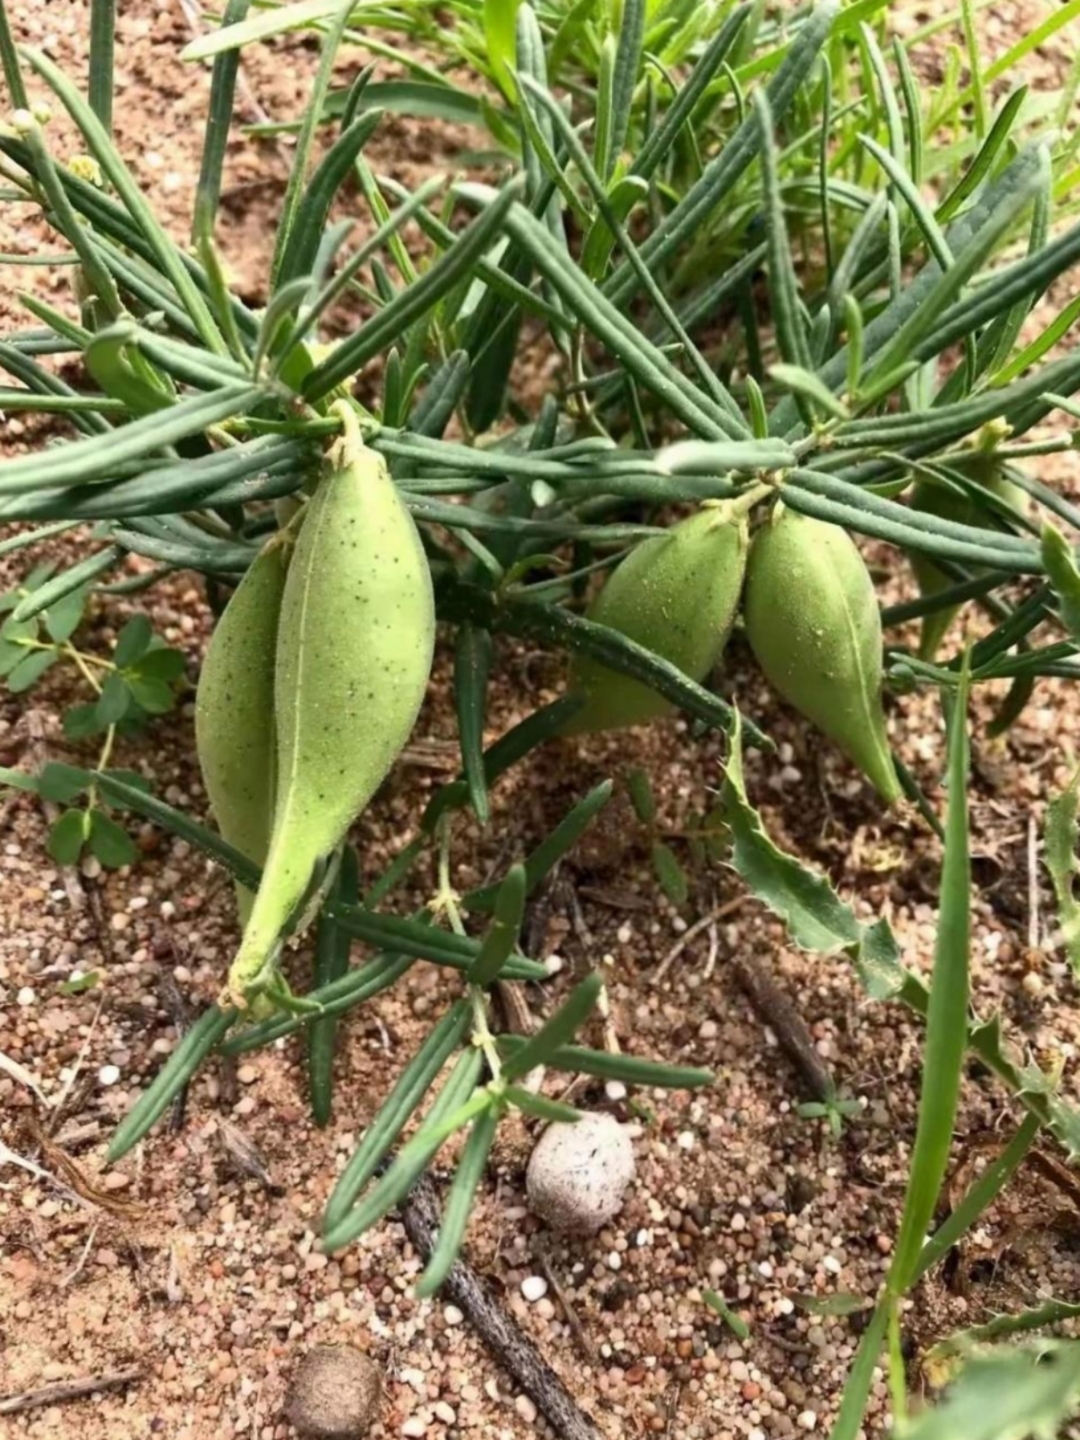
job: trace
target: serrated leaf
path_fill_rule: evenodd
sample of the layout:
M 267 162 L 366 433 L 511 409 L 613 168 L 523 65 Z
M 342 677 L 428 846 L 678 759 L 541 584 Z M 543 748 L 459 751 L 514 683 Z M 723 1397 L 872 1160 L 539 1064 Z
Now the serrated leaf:
M 122 827 L 99 810 L 94 810 L 91 816 L 89 842 L 91 851 L 105 868 L 116 869 L 135 863 L 138 857 L 138 851 L 132 839 Z
M 73 865 L 77 863 L 86 838 L 89 818 L 86 812 L 78 810 L 67 810 L 51 827 L 48 844 L 48 852 L 53 860 L 59 865 Z
M 1080 1408 L 1080 1342 L 1050 1341 L 1037 1345 L 1004 1348 L 972 1358 L 962 1370 L 942 1402 L 907 1422 L 897 1425 L 898 1440 L 1008 1440 L 1053 1440 L 1062 1433 L 1062 1424 Z
M 651 856 L 654 870 L 660 885 L 668 899 L 679 908 L 685 904 L 689 894 L 689 883 L 687 877 L 674 852 L 668 845 L 661 841 L 655 841 L 652 847 Z
M 54 650 L 35 650 L 23 657 L 7 675 L 7 688 L 14 694 L 21 693 L 32 687 L 56 662 L 59 657 Z
M 755 896 L 786 924 L 793 940 L 805 950 L 834 955 L 860 943 L 863 934 L 851 908 L 839 899 L 828 880 L 781 851 L 767 835 L 757 812 L 749 803 L 745 788 L 741 742 L 741 717 L 736 710 L 721 800 L 732 837 L 731 864 Z
M 1080 574 L 1073 551 L 1062 533 L 1049 523 L 1044 523 L 1041 535 L 1041 555 L 1051 584 L 1059 599 L 1062 619 L 1074 639 L 1080 639 Z
M 900 959 L 900 950 L 888 921 L 884 917 L 862 930 L 860 942 L 853 955 L 860 979 L 869 996 L 875 1000 L 887 1000 L 898 994 L 903 987 L 906 973 Z
M 117 639 L 113 657 L 114 664 L 122 670 L 134 665 L 148 652 L 153 635 L 152 626 L 149 617 L 141 613 L 136 615 L 124 625 Z
M 58 762 L 50 762 L 45 765 L 38 779 L 38 791 L 44 800 L 60 804 L 68 804 L 78 796 L 90 783 L 91 777 L 89 773 L 82 769 Z
M 132 695 L 139 706 L 149 715 L 165 714 L 174 707 L 175 697 L 169 685 L 159 679 L 147 678 L 140 673 L 133 673 L 128 676 L 128 683 Z
M 1080 976 L 1080 905 L 1074 891 L 1075 879 L 1080 867 L 1077 856 L 1078 830 L 1078 800 L 1080 796 L 1080 769 L 1069 786 L 1049 803 L 1046 814 L 1044 857 L 1057 900 L 1061 931 L 1061 938 L 1074 969 Z
M 117 724 L 128 712 L 132 698 L 131 691 L 125 678 L 114 672 L 107 677 L 95 707 L 97 722 L 104 727 Z
M 89 591 L 87 587 L 79 587 L 59 599 L 43 613 L 45 627 L 51 639 L 58 644 L 68 640 L 77 629 L 82 620 Z

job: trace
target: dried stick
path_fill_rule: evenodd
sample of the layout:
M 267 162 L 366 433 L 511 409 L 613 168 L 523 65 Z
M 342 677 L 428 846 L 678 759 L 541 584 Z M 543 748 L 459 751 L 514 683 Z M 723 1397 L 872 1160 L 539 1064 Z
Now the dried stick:
M 659 965 L 648 978 L 650 984 L 657 985 L 663 981 L 674 962 L 695 939 L 698 935 L 714 926 L 717 922 L 738 910 L 745 902 L 746 897 L 741 895 L 722 904 L 689 927 L 663 958 Z
M 534 1402 L 561 1440 L 602 1440 L 594 1422 L 581 1409 L 531 1341 L 489 1293 L 480 1278 L 462 1259 L 457 1260 L 450 1271 L 441 1293 L 460 1308 L 506 1371 Z M 414 1247 L 425 1259 L 431 1254 L 441 1219 L 434 1184 L 424 1175 L 416 1183 L 399 1211 L 407 1234 Z
M 87 1376 L 46 1385 L 38 1389 L 19 1393 L 0 1398 L 0 1415 L 16 1414 L 39 1408 L 72 1401 L 96 1394 L 119 1389 L 140 1379 L 142 1374 L 141 1367 L 131 1366 L 122 1370 L 97 1376 Z
M 835 1087 L 831 1075 L 819 1056 L 806 1025 L 789 998 L 778 986 L 766 969 L 759 963 L 737 956 L 731 962 L 736 977 L 760 1019 L 773 1030 L 782 1049 L 797 1070 L 815 1100 L 826 1102 L 835 1097 Z

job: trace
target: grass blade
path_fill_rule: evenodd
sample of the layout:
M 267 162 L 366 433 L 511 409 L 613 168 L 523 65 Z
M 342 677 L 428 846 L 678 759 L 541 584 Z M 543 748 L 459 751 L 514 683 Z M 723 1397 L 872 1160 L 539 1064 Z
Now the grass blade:
M 968 1012 L 971 923 L 971 881 L 967 791 L 969 767 L 967 716 L 969 681 L 966 670 L 949 719 L 948 806 L 941 897 L 924 1053 L 918 1121 L 903 1212 L 887 1282 L 888 1295 L 897 1300 L 910 1287 L 919 1272 L 920 1257 L 947 1168 L 963 1070 Z
M 209 239 L 213 235 L 220 196 L 223 166 L 232 120 L 240 57 L 235 49 L 218 53 L 213 65 L 208 112 L 195 199 L 192 239 L 196 242 L 202 237 Z M 226 29 L 244 20 L 251 0 L 227 0 L 221 27 Z

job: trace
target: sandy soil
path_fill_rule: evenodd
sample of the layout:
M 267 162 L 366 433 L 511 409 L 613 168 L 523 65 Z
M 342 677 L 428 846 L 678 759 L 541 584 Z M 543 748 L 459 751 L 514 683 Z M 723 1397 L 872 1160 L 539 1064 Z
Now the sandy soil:
M 49 1437 L 285 1440 L 280 1410 L 290 1370 L 312 1343 L 345 1340 L 372 1354 L 388 1376 L 379 1435 L 527 1437 L 545 1430 L 457 1312 L 409 1293 L 421 1262 L 392 1222 L 339 1256 L 325 1256 L 316 1237 L 321 1204 L 380 1098 L 455 984 L 420 964 L 399 988 L 342 1026 L 337 1115 L 324 1133 L 310 1126 L 301 1049 L 290 1043 L 197 1080 L 181 1130 L 160 1129 L 115 1172 L 99 1177 L 108 1132 L 176 1040 L 177 994 L 191 1011 L 214 995 L 236 938 L 229 886 L 183 842 L 134 826 L 144 858 L 130 872 L 62 874 L 43 857 L 47 823 L 36 798 L 0 798 L 0 1049 L 52 1095 L 71 1085 L 56 1141 L 102 1195 L 83 1202 L 34 1139 L 30 1091 L 0 1070 L 4 1142 L 46 1173 L 0 1168 L 0 1395 L 134 1364 L 141 1376 L 122 1392 L 6 1420 L 5 1435 Z M 888 1262 L 913 1130 L 920 1031 L 898 1007 L 869 1005 L 846 964 L 798 954 L 722 868 L 698 873 L 682 916 L 660 896 L 623 790 L 532 915 L 531 953 L 564 961 L 553 994 L 597 964 L 609 979 L 610 1030 L 628 1052 L 712 1065 L 718 1085 L 705 1095 L 611 1094 L 597 1081 L 579 1099 L 634 1126 L 639 1176 L 622 1215 L 593 1241 L 552 1238 L 525 1210 L 523 1172 L 533 1135 L 520 1122 L 501 1131 L 470 1232 L 468 1254 L 608 1437 L 656 1433 L 680 1440 L 757 1440 L 828 1429 L 858 1337 L 860 1317 L 810 1313 L 799 1297 L 872 1296 Z M 977 743 L 971 797 L 978 886 L 974 976 L 980 1012 L 1001 1008 L 1013 1037 L 1079 1097 L 1080 991 L 1046 940 L 1053 919 L 1046 879 L 1030 861 L 1030 834 L 1075 761 L 1080 713 L 1065 687 L 1047 681 L 1003 744 Z M 823 867 L 866 915 L 888 913 L 911 965 L 926 970 L 931 954 L 940 849 L 912 817 L 883 818 L 867 788 L 770 697 L 736 639 L 723 686 L 781 742 L 781 766 L 748 757 L 750 788 L 776 838 Z M 595 780 L 645 766 L 661 799 L 660 823 L 675 844 L 719 780 L 719 746 L 674 721 L 644 734 L 549 749 L 502 784 L 490 833 L 460 824 L 452 853 L 462 888 L 532 842 Z M 953 1327 L 1080 1287 L 1077 1202 L 1035 1169 L 1025 1169 L 954 1261 L 921 1288 L 905 1320 L 915 1388 L 924 1348 Z M 118 142 L 177 234 L 186 230 L 206 81 L 175 59 L 189 32 L 180 6 L 136 0 L 123 8 Z M 805 1092 L 733 979 L 733 956 L 765 963 L 797 999 L 823 1062 L 864 1108 L 837 1142 L 795 1112 Z M 414 756 L 398 770 L 357 832 L 365 875 L 373 876 L 414 830 L 426 797 L 454 765 L 447 657 L 440 655 Z M 224 244 L 244 297 L 257 301 L 285 173 L 277 146 L 236 140 L 229 153 Z M 118 751 L 115 761 L 146 772 L 168 801 L 203 817 L 206 804 L 193 755 L 190 693 L 179 710 Z M 23 699 L 0 694 L 0 765 L 68 757 L 57 717 L 79 684 L 61 675 Z M 972 1064 L 956 1138 L 961 1164 L 1005 1142 L 1019 1111 Z M 492 738 L 561 684 L 554 658 L 503 646 Z M 245 62 L 250 91 L 273 116 L 294 112 L 312 66 L 311 50 L 295 38 Z M 199 583 L 181 575 L 154 591 L 154 621 L 196 673 L 211 621 Z M 451 163 L 467 137 L 388 121 L 376 163 L 410 182 Z M 939 799 L 940 719 L 928 700 L 894 703 L 891 727 L 908 762 Z M 84 54 L 85 8 L 52 0 L 23 7 L 24 36 L 76 70 Z M 549 1264 L 589 1344 L 583 1346 L 555 1292 L 528 1304 L 520 1282 Z M 743 1344 L 702 1305 L 702 1287 L 719 1289 L 751 1327 Z M 1040 8 L 1001 4 L 990 15 L 997 51 Z M 86 644 L 105 643 L 132 610 L 119 602 L 95 609 Z M 0 249 L 33 249 L 39 233 L 22 215 L 2 216 Z M 68 304 L 66 274 L 20 270 L 17 281 Z M 269 1185 L 237 1170 L 235 1130 L 261 1154 Z M 713 915 L 657 985 L 651 978 L 688 926 Z M 885 592 L 899 595 L 910 583 L 890 552 L 878 552 Z M 104 986 L 77 996 L 60 990 L 74 969 L 102 971 Z M 878 1378 L 866 1434 L 882 1434 L 887 1393 Z M 1042 478 L 1078 490 L 1077 467 L 1046 465 Z M 12 420 L 2 443 L 8 453 L 37 438 Z M 1032 80 L 1061 73 L 1054 55 L 1032 61 Z M 420 903 L 432 878 L 429 869 L 400 905 Z M 542 1016 L 554 997 L 535 990 L 529 1004 Z

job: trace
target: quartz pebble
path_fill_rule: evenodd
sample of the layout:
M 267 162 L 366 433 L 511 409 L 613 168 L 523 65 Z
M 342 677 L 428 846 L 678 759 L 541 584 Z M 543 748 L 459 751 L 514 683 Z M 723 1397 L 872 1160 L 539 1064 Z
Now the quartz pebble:
M 546 1295 L 548 1288 L 547 1281 L 541 1276 L 531 1275 L 521 1282 L 521 1291 L 525 1299 L 531 1303 L 539 1301 Z
M 564 1233 L 595 1233 L 620 1210 L 625 1190 L 635 1176 L 635 1163 L 632 1143 L 626 1131 L 611 1115 L 587 1112 L 578 1122 L 557 1122 L 550 1125 L 538 1141 L 529 1162 L 526 1179 L 528 1199 L 533 1210 L 555 1230 Z

